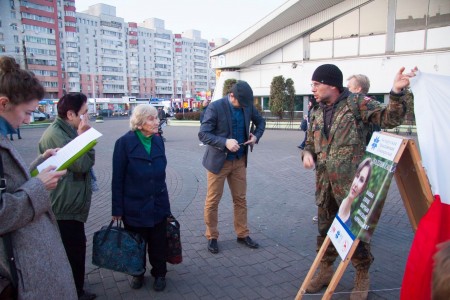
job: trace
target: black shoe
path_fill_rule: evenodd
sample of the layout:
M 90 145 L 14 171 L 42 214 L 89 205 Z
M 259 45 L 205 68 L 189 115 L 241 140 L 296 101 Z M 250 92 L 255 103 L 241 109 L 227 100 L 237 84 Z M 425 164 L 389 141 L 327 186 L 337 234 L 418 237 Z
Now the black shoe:
M 237 242 L 240 243 L 245 244 L 247 247 L 252 248 L 254 249 L 259 248 L 259 244 L 251 239 L 248 235 L 247 237 L 243 238 L 237 238 Z
M 164 290 L 166 286 L 166 282 L 165 277 L 156 277 L 153 285 L 153 289 L 156 291 L 162 291 Z
M 219 250 L 218 246 L 217 239 L 210 239 L 208 242 L 208 249 L 211 253 L 216 254 L 220 251 Z
M 78 300 L 91 300 L 96 298 L 98 296 L 94 293 L 92 293 L 85 291 L 84 290 L 78 298 Z
M 138 276 L 133 276 L 131 283 L 131 288 L 135 289 L 139 289 L 143 286 L 144 280 L 144 275 L 140 275 Z

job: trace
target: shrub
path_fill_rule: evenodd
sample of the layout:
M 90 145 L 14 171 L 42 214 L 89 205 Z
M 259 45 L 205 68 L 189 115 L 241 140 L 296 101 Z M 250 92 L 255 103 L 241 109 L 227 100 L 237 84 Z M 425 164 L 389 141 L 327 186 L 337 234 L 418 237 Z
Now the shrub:
M 185 112 L 184 115 L 181 111 L 181 113 L 177 113 L 175 114 L 175 118 L 178 120 L 200 120 L 200 111 L 195 111 L 197 112 Z

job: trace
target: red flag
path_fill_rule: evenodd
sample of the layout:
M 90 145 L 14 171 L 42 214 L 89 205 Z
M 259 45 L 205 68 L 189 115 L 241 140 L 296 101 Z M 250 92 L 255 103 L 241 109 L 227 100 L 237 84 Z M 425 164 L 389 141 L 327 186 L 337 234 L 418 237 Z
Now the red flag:
M 450 239 L 450 205 L 442 203 L 439 196 L 435 196 L 435 200 L 424 217 L 420 221 L 410 252 L 406 266 L 401 291 L 401 299 L 407 300 L 418 299 L 422 300 L 431 299 L 431 289 L 433 261 L 433 256 L 437 250 L 436 245 Z
M 448 91 L 450 84 L 450 77 L 423 73 L 419 73 L 417 77 L 412 80 L 411 85 L 414 95 L 415 112 L 418 136 L 423 165 L 427 174 L 435 200 L 419 223 L 407 261 L 401 291 L 401 300 L 417 299 L 424 300 L 431 299 L 432 272 L 433 266 L 433 256 L 437 250 L 436 246 L 441 243 L 450 239 L 450 161 L 447 156 L 450 148 L 450 127 L 448 123 L 448 116 L 450 112 L 450 95 Z

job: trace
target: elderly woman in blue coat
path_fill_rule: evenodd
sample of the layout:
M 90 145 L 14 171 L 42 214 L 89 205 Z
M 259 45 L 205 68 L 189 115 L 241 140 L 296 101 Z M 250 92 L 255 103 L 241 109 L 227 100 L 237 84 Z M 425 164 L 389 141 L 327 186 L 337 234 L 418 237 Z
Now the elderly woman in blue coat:
M 113 156 L 112 201 L 112 220 L 123 220 L 126 229 L 141 234 L 147 242 L 147 250 L 150 263 L 152 267 L 151 274 L 155 279 L 153 287 L 157 291 L 163 291 L 166 285 L 165 276 L 167 271 L 166 262 L 166 220 L 170 213 L 170 206 L 166 182 L 166 167 L 167 163 L 164 144 L 162 138 L 157 134 L 159 122 L 156 108 L 148 104 L 141 104 L 135 108 L 130 119 L 130 126 L 131 130 L 117 140 L 115 144 Z M 144 274 L 138 276 L 134 276 L 131 283 L 131 288 L 138 289 L 144 284 Z

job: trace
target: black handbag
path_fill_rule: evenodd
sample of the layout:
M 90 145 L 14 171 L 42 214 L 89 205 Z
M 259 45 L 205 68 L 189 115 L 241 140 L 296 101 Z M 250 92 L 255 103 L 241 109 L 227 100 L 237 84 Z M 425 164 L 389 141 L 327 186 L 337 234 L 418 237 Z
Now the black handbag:
M 4 246 L 5 251 L 8 261 L 12 278 L 12 282 L 7 279 L 1 276 L 0 277 L 2 290 L 0 290 L 0 300 L 10 300 L 17 299 L 17 291 L 18 275 L 15 263 L 13 248 L 12 244 L 11 233 L 8 233 L 1 236 Z M 6 180 L 4 177 L 3 163 L 0 155 L 0 197 L 6 189 Z
M 167 219 L 167 244 L 166 261 L 171 264 L 180 264 L 182 261 L 182 250 L 180 234 L 180 225 L 173 215 L 170 215 Z
M 113 226 L 115 220 L 112 220 L 109 225 L 94 233 L 93 240 L 92 264 L 104 268 L 119 272 L 125 273 L 134 276 L 142 275 L 145 271 L 145 252 L 146 244 L 142 236 L 137 233 L 131 232 L 122 227 L 122 223 L 118 222 L 117 226 Z

